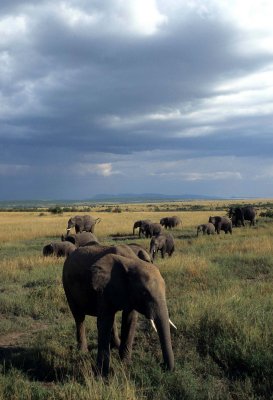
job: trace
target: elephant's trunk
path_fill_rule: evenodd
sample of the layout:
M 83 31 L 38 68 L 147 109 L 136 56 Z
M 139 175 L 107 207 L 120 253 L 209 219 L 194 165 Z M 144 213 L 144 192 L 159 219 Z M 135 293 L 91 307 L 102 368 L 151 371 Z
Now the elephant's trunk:
M 152 260 L 153 262 L 156 254 L 156 250 L 155 246 L 152 246 L 150 250 L 150 256 Z
M 170 371 L 174 369 L 174 358 L 171 341 L 170 328 L 169 317 L 167 308 L 166 305 L 162 311 L 162 309 L 158 312 L 156 314 L 154 318 L 155 325 L 158 333 L 161 345 L 162 352 L 164 363 L 166 367 Z

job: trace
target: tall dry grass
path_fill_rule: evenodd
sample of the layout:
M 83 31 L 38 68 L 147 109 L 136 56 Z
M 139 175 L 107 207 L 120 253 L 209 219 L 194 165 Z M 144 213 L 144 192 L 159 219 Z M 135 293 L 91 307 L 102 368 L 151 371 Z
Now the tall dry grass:
M 161 352 L 157 337 L 141 317 L 135 341 L 132 366 L 125 370 L 120 363 L 116 351 L 112 352 L 111 366 L 113 373 L 108 382 L 95 378 L 92 370 L 96 357 L 96 321 L 91 317 L 86 320 L 90 353 L 84 357 L 75 350 L 75 333 L 73 320 L 67 305 L 61 282 L 63 260 L 52 257 L 44 258 L 41 253 L 43 245 L 53 238 L 58 239 L 66 230 L 67 221 L 74 213 L 55 215 L 32 212 L 0 213 L 0 304 L 0 355 L 5 355 L 5 362 L 0 363 L 0 398 L 11 399 L 69 399 L 102 398 L 139 400 L 148 399 L 242 399 L 269 399 L 272 393 L 273 353 L 273 303 L 272 292 L 273 270 L 273 223 L 269 220 L 260 220 L 256 227 L 235 228 L 232 235 L 196 236 L 196 225 L 207 222 L 210 215 L 225 215 L 227 211 L 225 204 L 216 202 L 217 212 L 210 201 L 209 210 L 197 211 L 175 211 L 171 203 L 168 210 L 156 211 L 146 205 L 121 205 L 121 213 L 106 212 L 99 209 L 92 211 L 91 215 L 102 219 L 94 231 L 102 243 L 120 243 L 137 242 L 149 248 L 149 239 L 132 236 L 133 223 L 139 219 L 150 219 L 155 222 L 168 215 L 179 215 L 182 219 L 182 226 L 172 231 L 175 238 L 175 252 L 171 258 L 161 259 L 158 254 L 155 261 L 165 280 L 168 305 L 171 317 L 178 327 L 178 331 L 172 333 L 172 337 L 177 370 L 172 374 L 165 373 L 160 369 Z M 11 351 L 5 352 L 1 343 L 10 334 Z M 12 345 L 12 336 L 19 333 L 18 343 Z

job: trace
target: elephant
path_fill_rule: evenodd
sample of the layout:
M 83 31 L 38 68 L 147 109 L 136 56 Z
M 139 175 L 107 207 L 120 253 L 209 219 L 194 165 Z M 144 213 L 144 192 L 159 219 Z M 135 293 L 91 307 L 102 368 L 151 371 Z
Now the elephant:
M 150 255 L 153 261 L 154 259 L 156 254 L 159 250 L 161 253 L 161 257 L 164 258 L 166 252 L 170 257 L 172 255 L 175 249 L 174 240 L 173 236 L 171 234 L 167 233 L 161 233 L 160 235 L 152 237 L 150 243 Z
M 224 217 L 220 216 L 210 216 L 208 222 L 213 224 L 218 235 L 222 229 L 225 233 L 226 235 L 229 231 L 230 234 L 232 234 L 232 222 L 228 219 Z
M 135 235 L 135 229 L 139 228 L 139 238 L 141 235 L 141 230 L 142 226 L 144 226 L 146 224 L 151 222 L 152 221 L 148 219 L 146 220 L 139 220 L 134 223 L 133 228 L 133 235 Z
M 114 324 L 115 315 L 117 311 L 122 311 L 121 331 L 121 339 L 119 349 L 119 355 L 122 361 L 126 363 L 130 362 L 137 320 L 137 313 L 141 313 L 152 322 L 158 332 L 165 366 L 170 370 L 174 370 L 174 358 L 171 340 L 169 315 L 165 295 L 165 283 L 158 269 L 154 264 L 143 261 L 136 257 L 126 256 L 126 249 L 122 250 L 124 255 L 103 252 L 94 256 L 93 248 L 98 246 L 87 246 L 76 249 L 64 263 L 62 278 L 65 294 L 71 311 L 75 321 L 78 347 L 84 352 L 88 351 L 84 324 L 85 316 L 89 315 L 97 317 L 98 342 L 97 361 L 97 367 L 98 373 L 107 376 L 109 372 L 110 356 L 110 345 Z M 115 251 L 119 253 L 118 246 L 111 246 L 116 247 Z
M 214 234 L 215 232 L 215 227 L 212 222 L 211 224 L 209 221 L 209 223 L 203 224 L 197 226 L 197 237 L 201 231 L 202 233 L 203 231 L 203 235 L 207 234 L 208 235 Z
M 168 227 L 169 229 L 179 226 L 177 225 L 182 225 L 182 219 L 176 216 L 171 216 L 173 217 L 165 217 L 160 220 L 160 224 L 167 229 Z
M 101 217 L 96 219 L 88 215 L 85 215 L 81 216 L 77 216 L 71 217 L 68 221 L 67 230 L 67 234 L 70 232 L 71 228 L 75 227 L 75 232 L 77 233 L 85 231 L 94 233 L 95 225 L 101 221 Z
M 229 210 L 229 218 L 231 218 L 234 220 L 234 224 L 237 228 L 240 224 L 245 227 L 245 220 L 251 221 L 250 222 L 250 226 L 254 226 L 255 224 L 256 217 L 256 213 L 255 209 L 251 206 L 245 206 L 243 207 L 231 207 Z
M 44 246 L 43 249 L 43 255 L 45 256 L 54 255 L 58 257 L 62 257 L 62 256 L 66 257 L 70 255 L 76 248 L 75 244 L 73 244 L 69 242 L 53 242 L 49 244 Z
M 76 247 L 80 247 L 88 245 L 97 244 L 99 244 L 99 242 L 97 238 L 93 233 L 83 231 L 85 232 L 80 232 L 76 234 L 62 235 L 61 239 L 63 242 L 66 241 L 73 243 Z
M 134 252 L 137 256 L 139 258 L 144 261 L 148 262 L 152 262 L 151 258 L 149 254 L 145 248 L 138 244 L 134 243 L 127 244 Z
M 157 236 L 162 232 L 163 226 L 158 223 L 149 222 L 144 224 L 140 227 L 141 234 L 142 232 L 146 238 L 152 237 L 153 236 Z

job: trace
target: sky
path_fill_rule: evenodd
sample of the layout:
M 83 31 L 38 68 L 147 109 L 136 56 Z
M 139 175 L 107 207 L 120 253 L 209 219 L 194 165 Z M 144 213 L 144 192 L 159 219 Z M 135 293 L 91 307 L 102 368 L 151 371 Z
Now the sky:
M 268 0 L 46 0 L 1 0 L 0 15 L 0 200 L 53 199 L 88 199 L 98 194 L 143 193 L 156 193 L 181 196 L 186 194 L 227 197 L 273 197 L 273 2 Z

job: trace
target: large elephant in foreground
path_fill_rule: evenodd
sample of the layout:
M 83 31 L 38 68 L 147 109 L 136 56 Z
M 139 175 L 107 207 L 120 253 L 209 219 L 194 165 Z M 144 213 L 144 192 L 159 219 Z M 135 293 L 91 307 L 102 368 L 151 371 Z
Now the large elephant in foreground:
M 139 236 L 140 238 L 141 234 L 142 227 L 146 224 L 151 222 L 152 221 L 148 219 L 146 220 L 139 220 L 135 221 L 134 225 L 133 226 L 133 235 L 135 235 L 135 229 L 139 228 Z
M 160 224 L 167 229 L 168 227 L 169 229 L 177 227 L 178 225 L 182 225 L 182 221 L 180 217 L 174 216 L 170 217 L 165 217 L 160 220 Z
M 245 227 L 245 220 L 251 221 L 250 222 L 250 227 L 251 225 L 255 226 L 256 213 L 255 209 L 251 206 L 245 206 L 243 207 L 231 207 L 229 210 L 229 218 L 232 218 L 236 227 L 240 224 Z
M 101 221 L 101 218 L 94 218 L 89 215 L 85 215 L 81 216 L 77 215 L 78 216 L 71 217 L 68 221 L 67 230 L 67 234 L 70 232 L 71 228 L 75 227 L 75 232 L 77 233 L 85 231 L 94 233 L 94 231 L 95 225 Z
M 151 321 L 156 328 L 159 336 L 165 367 L 172 371 L 174 367 L 174 359 L 171 341 L 169 316 L 165 296 L 165 283 L 157 267 L 139 259 L 135 256 L 126 256 L 126 248 L 123 255 L 102 252 L 94 255 L 94 247 L 100 246 L 88 246 L 77 249 L 65 262 L 63 269 L 63 285 L 69 306 L 75 320 L 78 345 L 82 351 L 87 351 L 87 344 L 84 325 L 85 315 L 97 316 L 98 341 L 97 364 L 98 372 L 106 376 L 109 371 L 111 333 L 113 329 L 116 311 L 122 310 L 121 335 L 119 350 L 120 358 L 125 362 L 129 362 L 131 358 L 132 348 L 137 319 L 137 312 L 142 314 Z M 117 245 L 114 252 L 119 253 Z
M 232 234 L 232 222 L 228 219 L 224 217 L 220 216 L 210 216 L 208 222 L 213 224 L 218 235 L 222 229 L 225 233 L 226 235 L 229 231 L 230 234 Z

